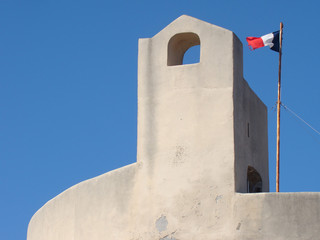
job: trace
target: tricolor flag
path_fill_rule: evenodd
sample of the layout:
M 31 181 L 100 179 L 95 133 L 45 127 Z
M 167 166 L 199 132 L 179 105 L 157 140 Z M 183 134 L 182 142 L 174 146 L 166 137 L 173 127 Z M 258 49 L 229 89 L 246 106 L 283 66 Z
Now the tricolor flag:
M 246 39 L 250 48 L 253 50 L 261 47 L 268 46 L 269 46 L 271 50 L 278 52 L 279 52 L 279 31 L 277 31 L 263 36 L 261 37 L 247 37 Z

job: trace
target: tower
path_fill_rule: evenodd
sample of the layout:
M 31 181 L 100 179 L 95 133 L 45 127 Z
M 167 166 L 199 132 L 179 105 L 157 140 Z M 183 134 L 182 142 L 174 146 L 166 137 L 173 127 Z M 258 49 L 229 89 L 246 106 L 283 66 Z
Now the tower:
M 316 224 L 320 219 L 320 194 L 281 194 L 269 193 L 268 168 L 267 111 L 265 106 L 250 88 L 243 78 L 242 45 L 238 38 L 230 31 L 185 15 L 178 18 L 151 39 L 139 39 L 138 81 L 138 125 L 137 162 L 75 185 L 48 202 L 31 219 L 28 230 L 28 240 L 99 240 L 103 239 L 144 240 L 156 239 L 163 240 L 201 239 L 205 240 L 262 239 L 297 239 L 303 233 L 306 239 L 312 239 L 320 234 Z M 188 48 L 200 44 L 200 63 L 183 65 L 183 57 Z M 309 231 L 300 231 L 306 226 L 311 227 Z M 305 209 L 308 205 L 307 216 Z

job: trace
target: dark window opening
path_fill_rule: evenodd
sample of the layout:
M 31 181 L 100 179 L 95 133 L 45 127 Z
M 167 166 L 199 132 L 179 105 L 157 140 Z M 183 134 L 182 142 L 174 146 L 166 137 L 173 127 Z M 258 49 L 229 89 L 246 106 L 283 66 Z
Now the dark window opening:
M 186 64 L 191 64 L 200 62 L 200 39 L 198 35 L 194 33 L 188 32 L 190 33 L 180 33 L 175 35 L 169 40 L 168 47 L 168 53 L 167 64 L 168 66 L 172 66 Z M 198 47 L 193 47 L 196 46 Z
M 247 176 L 247 192 L 250 193 L 255 193 L 262 192 L 262 180 L 260 175 L 253 167 L 249 166 L 248 165 Z

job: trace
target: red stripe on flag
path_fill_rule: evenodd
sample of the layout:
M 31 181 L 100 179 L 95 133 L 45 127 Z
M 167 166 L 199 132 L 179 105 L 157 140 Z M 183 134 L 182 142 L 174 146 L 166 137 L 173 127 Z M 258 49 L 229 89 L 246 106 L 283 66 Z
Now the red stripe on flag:
M 265 47 L 264 46 L 263 40 L 259 37 L 260 38 L 256 37 L 247 37 L 246 39 L 248 43 L 248 44 L 252 49 L 253 50 L 261 47 Z

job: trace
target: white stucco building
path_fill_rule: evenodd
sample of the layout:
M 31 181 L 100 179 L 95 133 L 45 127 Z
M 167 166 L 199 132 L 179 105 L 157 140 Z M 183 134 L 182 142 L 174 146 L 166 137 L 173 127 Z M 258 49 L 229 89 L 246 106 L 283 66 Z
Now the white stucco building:
M 137 162 L 75 185 L 48 202 L 32 217 L 28 230 L 28 240 L 100 240 L 104 239 L 125 240 L 234 240 L 320 239 L 320 193 L 269 193 L 267 121 L 267 108 L 250 88 L 243 78 L 242 44 L 233 32 L 185 15 L 177 19 L 152 38 L 139 39 L 138 83 L 138 129 Z M 183 65 L 182 60 L 185 52 L 194 45 L 200 45 L 200 63 Z

